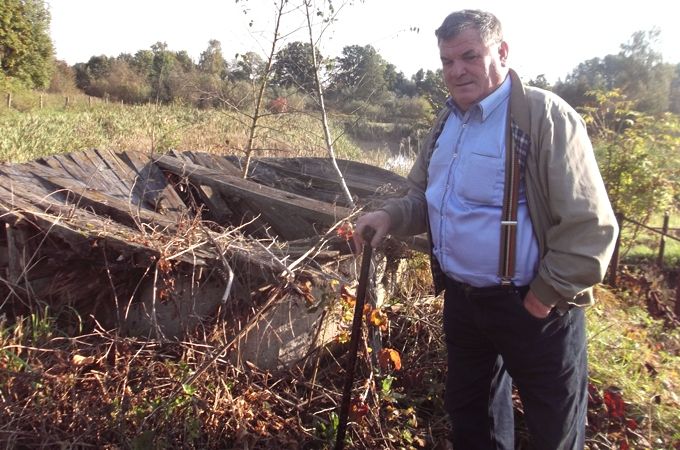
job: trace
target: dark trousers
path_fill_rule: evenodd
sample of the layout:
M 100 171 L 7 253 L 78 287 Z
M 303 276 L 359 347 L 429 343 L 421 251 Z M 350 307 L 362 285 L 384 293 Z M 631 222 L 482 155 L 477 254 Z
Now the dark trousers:
M 445 406 L 452 423 L 453 450 L 494 449 L 515 449 L 512 392 L 513 381 L 521 398 L 533 448 L 544 450 L 570 449 L 577 450 L 583 449 L 587 408 L 587 361 L 584 312 L 582 308 L 573 308 L 563 313 L 554 309 L 546 319 L 535 318 L 528 313 L 521 302 L 528 288 L 494 288 L 475 289 L 449 280 L 446 289 L 444 311 L 444 328 L 448 354 L 448 373 L 446 383 Z

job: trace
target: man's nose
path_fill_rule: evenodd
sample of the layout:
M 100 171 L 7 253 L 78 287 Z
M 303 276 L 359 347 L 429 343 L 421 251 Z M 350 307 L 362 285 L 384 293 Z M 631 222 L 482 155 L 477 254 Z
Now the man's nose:
M 463 63 L 455 61 L 451 63 L 450 68 L 450 72 L 454 77 L 458 77 L 462 76 L 465 72 L 465 66 Z

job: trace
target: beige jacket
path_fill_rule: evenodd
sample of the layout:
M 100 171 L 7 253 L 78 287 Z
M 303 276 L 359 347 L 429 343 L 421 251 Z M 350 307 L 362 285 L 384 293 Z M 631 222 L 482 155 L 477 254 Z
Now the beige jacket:
M 531 283 L 531 290 L 545 305 L 563 307 L 569 304 L 588 305 L 593 303 L 592 286 L 602 281 L 611 257 L 618 232 L 618 226 L 606 192 L 583 120 L 567 103 L 552 93 L 536 88 L 524 86 L 515 72 L 510 70 L 512 85 L 510 101 L 511 126 L 507 131 L 507 147 L 519 152 L 524 162 L 524 175 L 528 207 L 541 254 L 539 268 L 535 278 Z M 410 190 L 404 198 L 391 201 L 382 207 L 391 217 L 392 233 L 398 235 L 411 235 L 429 231 L 425 193 L 427 185 L 427 169 L 434 145 L 451 110 L 445 108 L 438 117 L 408 177 Z M 431 258 L 437 293 L 443 289 L 443 277 L 436 259 Z

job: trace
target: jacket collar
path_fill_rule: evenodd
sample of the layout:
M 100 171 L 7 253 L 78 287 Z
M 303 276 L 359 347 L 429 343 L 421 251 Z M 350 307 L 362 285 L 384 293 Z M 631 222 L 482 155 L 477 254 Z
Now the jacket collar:
M 510 110 L 512 118 L 516 123 L 518 127 L 528 133 L 530 129 L 531 120 L 529 103 L 527 97 L 526 91 L 524 86 L 516 72 L 511 68 L 509 72 L 511 79 Z

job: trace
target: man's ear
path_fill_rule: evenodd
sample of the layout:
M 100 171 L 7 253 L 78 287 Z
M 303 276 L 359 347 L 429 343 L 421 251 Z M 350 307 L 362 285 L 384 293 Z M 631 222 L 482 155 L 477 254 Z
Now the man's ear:
M 498 47 L 499 57 L 502 64 L 502 66 L 506 67 L 509 52 L 509 48 L 507 42 L 502 40 Z

